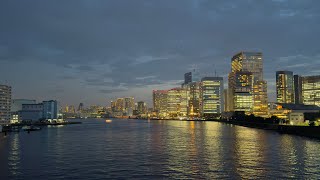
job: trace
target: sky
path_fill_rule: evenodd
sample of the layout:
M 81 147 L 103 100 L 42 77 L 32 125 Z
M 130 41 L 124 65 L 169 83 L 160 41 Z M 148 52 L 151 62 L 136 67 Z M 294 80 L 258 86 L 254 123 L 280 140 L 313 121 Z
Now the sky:
M 36 99 L 38 101 L 53 99 L 59 100 L 60 105 L 78 105 L 81 101 L 87 106 L 91 104 L 109 105 L 111 99 L 124 96 L 134 96 L 137 101 L 142 100 L 152 105 L 152 89 L 167 89 L 180 86 L 183 81 L 183 74 L 197 67 L 202 76 L 212 76 L 216 73 L 223 78 L 227 87 L 227 75 L 230 71 L 231 57 L 239 51 L 259 51 L 263 53 L 264 61 L 264 79 L 268 81 L 268 93 L 270 101 L 275 101 L 275 70 L 289 70 L 301 75 L 320 75 L 320 0 L 238 0 L 233 1 L 223 0 L 67 0 L 27 0 L 0 0 L 0 84 L 7 84 L 12 86 L 12 98 Z

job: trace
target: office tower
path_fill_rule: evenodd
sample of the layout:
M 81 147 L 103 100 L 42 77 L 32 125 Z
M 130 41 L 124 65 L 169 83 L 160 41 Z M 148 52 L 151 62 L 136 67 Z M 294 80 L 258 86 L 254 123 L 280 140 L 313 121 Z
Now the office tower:
M 13 99 L 11 102 L 11 112 L 16 112 L 22 110 L 22 104 L 35 104 L 36 102 L 36 100 L 22 99 Z
M 277 102 L 280 103 L 294 103 L 294 87 L 293 76 L 293 72 L 291 71 L 277 71 L 276 74 L 276 84 Z
M 168 100 L 167 104 L 168 104 L 167 108 L 168 116 L 171 118 L 176 118 L 187 117 L 187 110 L 188 98 L 187 89 L 183 88 L 175 88 L 168 90 Z
M 201 80 L 199 71 L 197 69 L 193 69 L 192 72 L 188 72 L 184 74 L 184 83 L 182 84 L 182 88 L 183 87 L 188 84 L 192 82 L 200 82 L 200 80 Z
M 132 97 L 125 97 L 124 100 L 124 108 L 126 109 L 130 109 L 128 108 L 134 109 L 135 103 L 134 102 L 134 98 Z
M 57 119 L 58 115 L 57 101 L 53 100 L 48 100 L 50 101 L 44 101 L 42 102 L 43 106 L 43 118 L 47 120 L 50 119 L 50 120 Z
M 201 88 L 200 92 L 201 106 L 201 113 L 203 117 L 210 118 L 216 118 L 220 116 L 223 111 L 224 106 L 223 93 L 223 78 L 221 77 L 205 77 L 201 79 Z
M 110 105 L 111 111 L 114 112 L 116 111 L 116 101 L 111 100 Z
M 167 115 L 168 96 L 168 91 L 166 90 L 154 90 L 153 93 L 153 105 L 154 111 L 156 111 L 158 117 L 161 118 L 165 118 Z
M 188 84 L 186 88 L 187 90 L 188 98 L 187 113 L 189 117 L 200 117 L 200 102 L 201 104 L 200 97 L 200 90 L 201 82 L 192 82 Z
M 301 104 L 303 103 L 302 98 L 302 77 L 299 75 L 294 75 L 294 103 L 297 104 Z
M 67 112 L 71 113 L 75 113 L 75 107 L 72 105 L 71 104 L 68 108 L 69 111 Z
M 10 120 L 11 101 L 11 87 L 6 85 L 0 85 L 0 121 L 4 120 L 6 121 Z
M 267 82 L 263 80 L 261 81 L 257 81 L 254 83 L 253 84 L 253 113 L 258 116 L 268 116 L 268 104 L 267 87 Z
M 192 72 L 188 72 L 184 74 L 184 84 L 187 84 L 192 82 Z
M 262 53 L 258 52 L 240 52 L 232 57 L 231 64 L 231 73 L 229 73 L 229 86 L 230 94 L 229 98 L 234 99 L 228 105 L 231 111 L 237 111 L 241 109 L 246 111 L 248 113 L 252 113 L 260 115 L 267 115 L 267 98 L 267 82 L 263 80 L 263 62 Z M 243 87 L 241 81 L 247 81 L 248 85 L 245 85 L 245 90 L 251 92 L 245 92 L 239 91 L 236 97 L 236 89 L 240 90 Z M 238 78 L 245 78 L 243 79 L 236 79 Z M 249 87 L 247 86 L 251 86 L 251 91 Z M 246 74 L 250 72 L 252 74 Z M 237 87 L 238 84 L 241 87 Z M 251 107 L 251 109 L 247 108 Z M 252 78 L 252 85 L 251 83 Z
M 145 102 L 141 101 L 140 101 L 138 102 L 137 103 L 137 111 L 139 115 L 142 115 L 147 113 L 147 107 Z
M 115 110 L 118 112 L 123 112 L 124 110 L 124 98 L 117 98 L 116 102 L 115 103 Z
M 125 97 L 124 100 L 124 111 L 127 116 L 131 116 L 133 115 L 133 111 L 135 107 L 134 98 L 132 97 Z
M 84 104 L 82 103 L 80 103 L 77 110 L 78 112 L 82 112 L 83 108 L 84 108 Z
M 253 97 L 253 76 L 251 72 L 237 72 L 235 75 L 234 87 L 233 91 L 234 107 L 234 111 L 243 111 L 248 113 L 252 113 L 253 111 L 253 104 L 254 106 Z
M 260 80 L 260 81 L 263 80 L 263 64 L 262 53 L 260 52 L 241 52 L 233 56 L 232 61 L 232 72 L 246 71 L 252 73 L 254 82 Z
M 308 76 L 302 77 L 302 94 L 303 104 L 308 105 L 315 105 L 320 106 L 320 75 L 316 76 Z

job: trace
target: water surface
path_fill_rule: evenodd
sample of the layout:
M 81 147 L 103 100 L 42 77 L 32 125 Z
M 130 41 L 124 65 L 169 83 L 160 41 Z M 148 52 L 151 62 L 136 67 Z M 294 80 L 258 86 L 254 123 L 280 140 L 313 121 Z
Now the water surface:
M 84 124 L 53 127 L 46 127 L 39 131 L 28 134 L 26 132 L 12 133 L 5 137 L 0 136 L 0 179 L 109 179 L 216 179 L 220 178 L 239 179 L 247 178 L 298 179 L 320 179 L 320 141 L 292 135 L 280 134 L 276 132 L 230 125 L 214 122 L 161 121 L 133 120 L 120 119 L 107 123 L 102 119 L 79 120 Z

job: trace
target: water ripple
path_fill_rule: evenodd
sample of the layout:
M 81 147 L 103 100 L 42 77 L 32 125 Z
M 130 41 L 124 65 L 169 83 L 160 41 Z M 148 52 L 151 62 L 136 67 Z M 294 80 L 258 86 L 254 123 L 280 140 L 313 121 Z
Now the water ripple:
M 275 132 L 209 122 L 163 121 L 128 120 L 115 120 L 107 124 L 101 119 L 84 120 L 83 124 L 58 127 L 51 127 L 45 128 L 38 132 L 27 134 L 28 133 L 11 134 L 5 138 L 0 138 L 0 179 L 221 179 L 265 179 L 269 178 L 276 179 L 319 179 L 320 151 L 320 145 L 319 141 L 296 136 L 279 134 Z

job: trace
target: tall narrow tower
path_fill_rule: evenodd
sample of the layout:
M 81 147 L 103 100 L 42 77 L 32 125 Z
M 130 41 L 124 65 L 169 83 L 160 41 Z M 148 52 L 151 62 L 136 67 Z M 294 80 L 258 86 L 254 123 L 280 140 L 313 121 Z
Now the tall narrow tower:
M 276 84 L 277 102 L 280 103 L 294 103 L 294 89 L 293 72 L 291 71 L 277 71 L 276 74 Z

